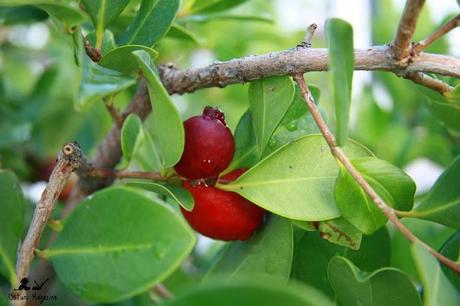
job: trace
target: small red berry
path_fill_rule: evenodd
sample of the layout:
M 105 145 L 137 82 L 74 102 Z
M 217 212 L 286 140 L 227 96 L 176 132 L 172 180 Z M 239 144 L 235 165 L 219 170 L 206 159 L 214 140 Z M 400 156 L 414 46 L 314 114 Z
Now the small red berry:
M 221 172 L 227 168 L 233 158 L 234 150 L 234 140 L 230 130 L 226 125 L 224 115 L 220 110 L 208 106 L 203 111 L 202 115 L 192 117 L 184 122 L 185 136 L 185 142 L 184 151 L 180 160 L 174 167 L 177 173 L 182 176 L 189 179 L 194 179 L 216 177 Z
M 264 210 L 242 197 L 236 193 L 222 190 L 208 186 L 201 182 L 195 186 L 187 182 L 183 182 L 184 187 L 191 192 L 195 201 L 195 206 L 191 212 L 181 209 L 184 216 L 189 223 L 195 230 L 204 235 L 215 239 L 224 240 L 247 240 L 256 229 L 262 224 L 264 217 Z M 236 170 L 223 177 L 223 179 L 229 180 L 236 179 L 243 172 Z

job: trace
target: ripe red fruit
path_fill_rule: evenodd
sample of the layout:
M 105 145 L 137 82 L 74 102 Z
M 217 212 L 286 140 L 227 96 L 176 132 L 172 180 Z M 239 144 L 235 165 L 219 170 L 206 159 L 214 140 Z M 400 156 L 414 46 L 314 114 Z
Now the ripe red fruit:
M 191 212 L 181 209 L 184 216 L 189 223 L 195 230 L 204 235 L 215 239 L 224 240 L 247 240 L 256 229 L 262 224 L 264 217 L 264 210 L 242 197 L 236 193 L 222 190 L 208 186 L 201 182 L 195 186 L 192 185 L 188 182 L 183 182 L 184 187 L 191 192 L 195 201 L 195 206 Z M 234 180 L 245 171 L 237 170 L 223 177 L 226 180 Z
M 180 160 L 174 167 L 177 173 L 182 176 L 189 179 L 194 179 L 216 177 L 221 172 L 227 168 L 233 158 L 234 150 L 234 140 L 230 130 L 226 125 L 223 113 L 219 110 L 208 106 L 203 111 L 202 115 L 192 117 L 184 122 L 185 136 L 185 144 L 184 151 Z

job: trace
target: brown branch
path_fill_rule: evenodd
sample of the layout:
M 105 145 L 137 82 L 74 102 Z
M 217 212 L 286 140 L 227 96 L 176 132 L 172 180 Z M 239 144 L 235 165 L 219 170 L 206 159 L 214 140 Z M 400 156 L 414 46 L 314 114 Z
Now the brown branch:
M 440 80 L 431 77 L 427 75 L 420 72 L 413 72 L 411 73 L 399 73 L 401 74 L 395 73 L 398 75 L 406 79 L 413 81 L 413 82 L 434 90 L 442 94 L 446 93 L 447 92 L 451 92 L 454 88 L 446 83 Z
M 450 31 L 460 26 L 460 14 L 453 18 L 447 23 L 442 26 L 436 31 L 430 35 L 430 36 L 414 45 L 413 48 L 413 52 L 416 56 L 417 55 L 423 50 Z
M 84 42 L 84 46 L 86 53 L 90 59 L 94 62 L 99 62 L 102 57 L 101 51 L 98 49 L 92 46 L 90 42 L 85 38 L 83 38 Z
M 26 236 L 19 250 L 16 269 L 18 281 L 28 276 L 31 264 L 34 257 L 34 252 L 40 241 L 41 236 L 54 208 L 55 204 L 67 181 L 72 172 L 79 168 L 86 161 L 77 142 L 64 145 L 58 156 L 58 160 L 52 172 L 47 185 L 41 196 L 40 200 L 35 209 L 33 217 Z M 18 305 L 23 305 L 23 301 L 18 301 Z
M 169 299 L 173 298 L 173 295 L 163 284 L 159 283 L 151 289 L 152 293 L 164 299 Z
M 123 116 L 119 113 L 113 104 L 113 99 L 111 98 L 103 98 L 104 104 L 107 110 L 115 124 L 119 129 L 121 129 L 123 124 L 124 120 Z
M 452 261 L 435 250 L 415 236 L 398 218 L 394 209 L 387 204 L 383 200 L 367 182 L 358 170 L 354 167 L 341 148 L 337 146 L 334 135 L 330 131 L 322 118 L 320 113 L 315 103 L 302 74 L 294 74 L 293 78 L 298 85 L 314 119 L 330 149 L 332 154 L 346 169 L 354 179 L 388 219 L 392 222 L 405 237 L 410 241 L 414 243 L 419 243 L 441 262 L 460 275 L 460 265 Z
M 397 31 L 396 36 L 392 45 L 393 49 L 393 58 L 399 61 L 407 59 L 410 55 L 411 51 L 411 43 L 412 37 L 415 31 L 417 21 L 421 10 L 424 4 L 425 0 L 407 0 L 405 6 Z

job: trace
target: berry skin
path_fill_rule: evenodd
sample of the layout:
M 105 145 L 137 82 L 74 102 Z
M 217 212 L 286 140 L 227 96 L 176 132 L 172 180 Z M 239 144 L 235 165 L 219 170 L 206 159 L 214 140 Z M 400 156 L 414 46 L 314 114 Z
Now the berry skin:
M 234 152 L 234 140 L 230 130 L 226 125 L 223 113 L 219 110 L 208 106 L 203 111 L 202 115 L 192 117 L 184 122 L 185 136 L 185 144 L 184 151 L 180 160 L 174 167 L 177 173 L 186 178 L 191 180 L 203 178 L 217 177 L 219 173 L 226 169 L 232 160 Z
M 247 240 L 256 229 L 260 227 L 264 219 L 264 210 L 242 197 L 236 193 L 222 190 L 208 186 L 201 182 L 194 186 L 187 182 L 183 182 L 184 187 L 192 193 L 195 203 L 193 210 L 189 212 L 181 208 L 182 213 L 191 226 L 198 232 L 208 237 L 220 240 Z M 234 180 L 245 171 L 236 170 L 223 177 L 224 180 Z

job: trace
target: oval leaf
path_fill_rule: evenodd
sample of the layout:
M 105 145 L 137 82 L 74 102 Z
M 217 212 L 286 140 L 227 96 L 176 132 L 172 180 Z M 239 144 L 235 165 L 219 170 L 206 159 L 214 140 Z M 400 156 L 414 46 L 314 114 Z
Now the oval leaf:
M 148 84 L 148 89 L 153 111 L 151 116 L 147 120 L 150 125 L 147 129 L 151 134 L 159 155 L 163 172 L 166 168 L 171 167 L 177 163 L 181 157 L 184 145 L 185 137 L 183 125 L 179 115 L 169 95 L 163 86 L 158 76 L 153 69 L 150 56 L 147 52 L 141 50 L 133 52 Z
M 191 8 L 190 13 L 194 14 L 201 13 L 211 13 L 230 9 L 239 5 L 247 1 L 248 0 L 195 0 L 193 3 L 193 7 Z
M 184 27 L 176 23 L 172 25 L 167 34 L 167 37 L 183 40 L 191 42 L 195 44 L 199 44 L 199 40 L 197 36 L 190 31 Z
M 270 219 L 263 229 L 246 241 L 233 242 L 226 246 L 221 256 L 211 269 L 209 275 L 215 275 L 224 273 L 234 276 L 240 276 L 246 274 L 259 274 L 270 275 L 280 277 L 286 280 L 289 278 L 291 268 L 293 252 L 293 233 L 291 224 L 288 220 L 272 215 Z
M 460 158 L 459 156 L 438 179 L 428 194 L 424 199 L 409 215 L 411 217 L 426 219 L 452 227 L 456 229 L 460 229 Z
M 338 145 L 343 146 L 347 140 L 349 116 L 351 97 L 352 82 L 354 66 L 353 31 L 352 26 L 344 20 L 333 18 L 327 21 L 326 26 L 326 30 L 328 46 L 329 72 L 330 86 L 335 106 L 336 116 L 336 136 Z
M 125 120 L 122 127 L 121 132 L 121 146 L 123 155 L 128 163 L 131 160 L 136 144 L 138 136 L 142 129 L 142 122 L 140 118 L 134 114 L 130 114 Z
M 283 118 L 292 103 L 294 96 L 294 85 L 292 79 L 287 76 L 274 76 L 251 82 L 249 89 L 249 110 L 251 111 L 256 137 L 259 156 L 261 157 L 273 133 Z
M 151 47 L 161 38 L 167 33 L 176 16 L 177 11 L 179 7 L 179 0 L 142 0 L 142 2 L 136 17 L 123 36 L 124 44 L 135 45 L 141 45 Z
M 410 210 L 414 202 L 415 184 L 409 176 L 405 174 L 402 170 L 385 161 L 375 158 L 359 158 L 350 160 L 359 172 L 363 175 L 366 180 L 382 198 L 388 204 L 396 209 L 405 210 Z M 335 189 L 335 197 L 336 203 L 343 217 L 365 234 L 371 234 L 386 223 L 387 220 L 381 211 L 368 195 L 364 192 L 348 171 L 341 166 L 339 176 L 337 179 Z
M 393 268 L 383 268 L 371 273 L 362 272 L 347 259 L 343 257 L 336 256 L 330 262 L 328 266 L 328 278 L 342 305 L 347 306 L 365 305 L 372 306 L 392 306 L 396 305 L 401 306 L 411 306 L 422 305 L 420 297 L 414 285 L 408 276 L 401 271 Z
M 333 193 L 335 180 L 338 173 L 337 163 L 332 156 L 326 143 L 320 135 L 306 135 L 279 149 L 261 161 L 242 175 L 238 180 L 226 185 L 217 185 L 222 189 L 236 192 L 258 205 L 274 213 L 290 219 L 310 221 L 316 221 L 332 219 L 341 216 L 336 206 Z M 371 156 L 372 153 L 357 143 L 351 142 L 345 149 L 347 156 L 358 157 Z
M 103 56 L 99 63 L 101 66 L 127 74 L 131 73 L 137 70 L 138 64 L 134 55 L 133 56 L 133 51 L 142 50 L 148 53 L 152 59 L 158 58 L 158 52 L 151 48 L 138 45 L 126 45 L 111 50 Z
M 443 273 L 439 263 L 424 247 L 418 244 L 413 244 L 411 250 L 416 264 L 417 270 L 420 276 L 422 283 L 424 286 L 423 297 L 425 306 L 437 306 L 441 305 L 446 306 L 453 306 L 460 305 L 460 294 L 450 282 Z
M 12 286 L 16 286 L 17 283 L 15 270 L 16 258 L 16 253 L 18 245 L 23 233 L 24 227 L 24 219 L 25 203 L 20 186 L 19 185 L 16 177 L 12 172 L 4 170 L 0 170 L 0 255 L 0 273 L 9 280 Z
M 441 255 L 442 254 L 453 261 L 460 262 L 460 231 L 457 231 L 445 242 L 440 251 Z M 457 273 L 448 267 L 442 264 L 442 268 L 444 273 L 450 281 L 456 288 L 460 293 L 460 278 Z
M 42 255 L 52 261 L 58 276 L 65 286 L 83 299 L 94 302 L 114 302 L 147 290 L 170 274 L 186 257 L 192 250 L 195 239 L 193 233 L 185 222 L 169 208 L 157 200 L 150 198 L 135 190 L 124 187 L 112 187 L 96 193 L 79 205 L 69 218 L 64 221 L 63 229 L 50 249 L 42 251 Z

